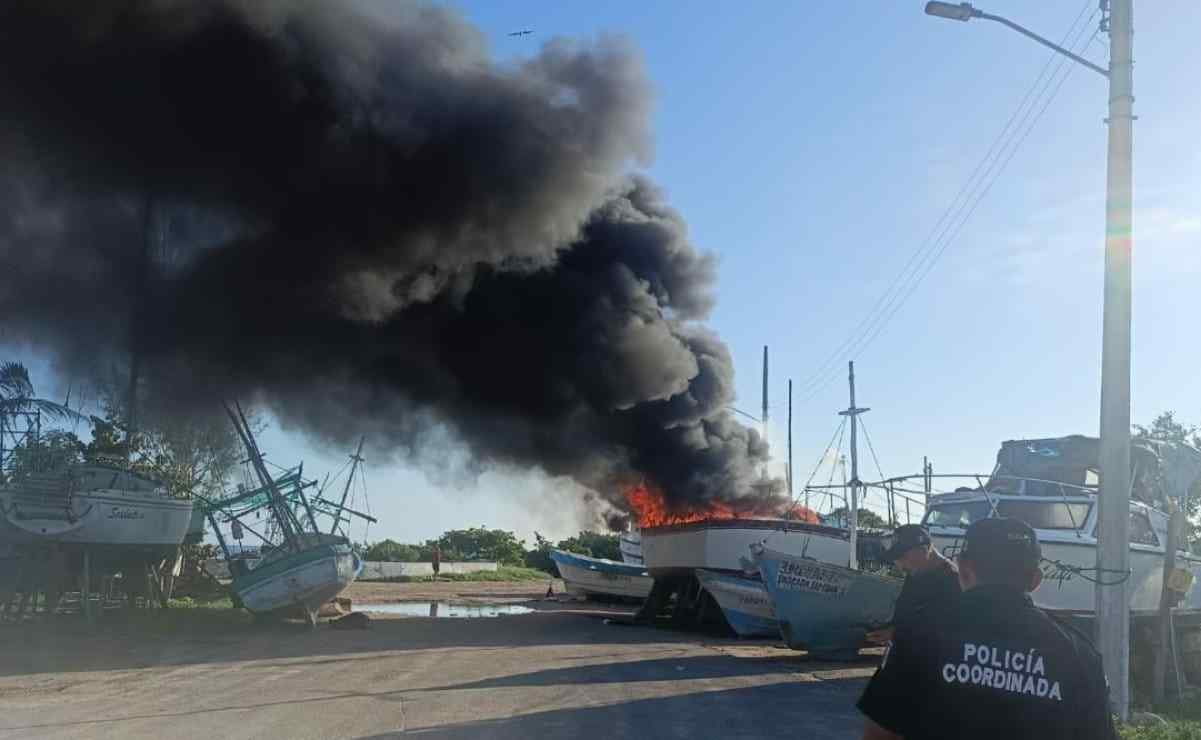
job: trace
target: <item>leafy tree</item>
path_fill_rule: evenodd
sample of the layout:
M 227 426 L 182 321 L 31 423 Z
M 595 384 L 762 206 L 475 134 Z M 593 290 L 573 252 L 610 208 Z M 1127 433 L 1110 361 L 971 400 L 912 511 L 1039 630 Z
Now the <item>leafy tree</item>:
M 615 534 L 605 534 L 592 531 L 582 531 L 577 536 L 560 541 L 557 545 L 558 549 L 594 557 L 620 561 L 621 557 L 619 536 Z
M 503 565 L 524 565 L 526 552 L 524 541 L 517 539 L 513 532 L 478 527 L 462 530 L 450 530 L 434 541 L 427 542 L 427 546 L 437 542 L 441 550 L 443 560 L 476 560 L 495 561 Z
M 1150 426 L 1133 425 L 1132 435 L 1133 439 L 1192 445 L 1201 449 L 1201 433 L 1196 426 L 1186 425 L 1176 420 L 1174 411 L 1164 411 L 1152 420 Z M 1194 549 L 1201 549 L 1201 492 L 1195 484 L 1191 495 L 1176 503 L 1188 517 L 1188 538 L 1193 544 Z
M 889 529 L 890 527 L 883 517 L 871 510 L 861 507 L 858 511 L 857 523 L 859 528 L 868 529 Z M 849 507 L 838 507 L 823 518 L 827 521 L 833 522 L 845 527 L 849 522 Z
M 539 533 L 535 531 L 535 547 L 526 553 L 524 559 L 526 567 L 532 568 L 550 573 L 554 572 L 554 565 L 549 555 L 549 551 L 554 545 Z
M 400 543 L 390 539 L 386 539 L 368 546 L 363 556 L 365 560 L 376 562 L 420 562 L 429 558 L 421 558 L 421 546 Z
M 82 416 L 65 405 L 36 397 L 33 385 L 27 369 L 20 362 L 0 362 L 0 414 L 6 414 L 36 411 L 55 420 L 82 420 Z
M 14 476 L 29 472 L 81 462 L 83 458 L 84 445 L 74 433 L 61 430 L 51 430 L 43 433 L 37 440 L 30 439 L 12 451 L 10 471 Z
M 144 408 L 135 431 L 131 434 L 128 425 L 128 399 L 118 383 L 110 382 L 103 390 L 104 419 L 93 417 L 93 440 L 86 449 L 89 459 L 106 460 L 129 466 L 164 483 L 171 495 L 185 499 L 196 493 L 212 497 L 220 494 L 244 454 L 241 441 L 228 419 L 215 405 L 211 412 L 175 409 L 170 403 L 145 392 L 139 392 L 139 404 Z M 254 431 L 260 431 L 264 425 L 252 413 L 248 418 Z

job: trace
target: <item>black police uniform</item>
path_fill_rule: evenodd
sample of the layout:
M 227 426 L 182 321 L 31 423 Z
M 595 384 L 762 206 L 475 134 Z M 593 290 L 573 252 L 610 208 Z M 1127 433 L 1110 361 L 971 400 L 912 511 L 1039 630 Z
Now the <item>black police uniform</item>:
M 931 610 L 921 624 L 902 623 L 884 662 L 858 703 L 859 709 L 876 724 L 909 740 L 972 739 L 1032 740 L 1039 738 L 1106 740 L 1117 737 L 1108 707 L 1108 693 L 1100 658 L 1083 635 L 1059 623 L 1034 606 L 1027 593 L 1005 585 L 981 585 L 966 592 L 945 609 Z
M 928 609 L 939 609 L 949 605 L 961 592 L 957 571 L 953 563 L 939 556 L 939 562 L 933 567 L 924 571 L 908 575 L 905 579 L 895 605 L 892 623 L 895 627 L 906 621 L 917 621 Z

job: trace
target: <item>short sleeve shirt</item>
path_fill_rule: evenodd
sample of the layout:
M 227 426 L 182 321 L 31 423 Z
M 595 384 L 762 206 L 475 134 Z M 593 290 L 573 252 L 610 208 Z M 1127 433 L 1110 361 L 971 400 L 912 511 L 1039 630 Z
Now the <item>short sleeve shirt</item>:
M 908 576 L 905 580 L 894 608 L 893 625 L 908 621 L 917 621 L 930 608 L 939 609 L 950 605 L 951 601 L 960 594 L 960 586 L 955 566 L 940 556 L 938 565 L 925 571 Z
M 1117 738 L 1108 706 L 1108 692 L 1099 656 L 1083 635 L 1063 626 L 1036 608 L 1025 594 L 1006 587 L 982 586 L 965 593 L 945 610 L 934 610 L 919 628 L 902 622 L 890 651 L 858 703 L 859 710 L 877 724 L 910 740 L 1048 738 L 1106 740 Z

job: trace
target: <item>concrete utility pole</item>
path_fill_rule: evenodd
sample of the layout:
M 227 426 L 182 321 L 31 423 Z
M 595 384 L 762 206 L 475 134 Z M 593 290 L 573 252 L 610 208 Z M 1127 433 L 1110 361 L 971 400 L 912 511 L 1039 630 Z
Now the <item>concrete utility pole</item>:
M 1110 50 L 1107 184 L 1100 426 L 1100 484 L 1098 530 L 1098 573 L 1125 573 L 1129 571 L 1130 424 L 1132 200 L 1133 85 L 1132 80 L 1132 0 L 1111 0 L 1109 20 Z M 1127 580 L 1114 578 L 1121 583 L 1096 588 L 1098 643 L 1110 687 L 1115 712 L 1124 720 L 1129 717 L 1129 597 Z
M 1107 70 L 1009 20 L 974 8 L 970 3 L 928 2 L 924 11 L 929 15 L 964 22 L 974 19 L 996 21 L 1106 77 L 1109 81 L 1107 182 L 1100 422 L 1100 492 L 1098 497 L 1097 562 L 1099 573 L 1115 575 L 1129 573 L 1130 423 L 1131 309 L 1133 88 L 1132 75 L 1133 0 L 1099 0 L 1103 12 L 1102 27 L 1110 35 L 1110 62 Z M 1125 721 L 1129 715 L 1129 590 L 1125 579 L 1114 578 L 1118 583 L 1096 587 L 1097 642 L 1109 682 L 1113 709 Z
M 766 344 L 763 349 L 762 380 L 762 408 L 761 419 L 763 439 L 766 443 L 768 439 L 769 399 L 768 383 L 769 381 L 768 354 L 768 347 Z

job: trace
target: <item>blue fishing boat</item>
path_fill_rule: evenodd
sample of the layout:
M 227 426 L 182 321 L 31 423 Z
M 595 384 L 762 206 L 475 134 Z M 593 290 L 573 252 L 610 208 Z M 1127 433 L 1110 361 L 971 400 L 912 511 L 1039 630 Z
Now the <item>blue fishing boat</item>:
M 569 593 L 582 596 L 598 595 L 612 597 L 616 596 L 643 599 L 650 593 L 653 580 L 642 565 L 633 565 L 600 558 L 594 558 L 552 548 L 549 554 L 556 565 Z
M 856 657 L 867 633 L 889 622 L 902 584 L 902 579 L 878 572 L 865 571 L 787 554 L 760 546 L 752 549 L 766 588 L 770 594 L 785 642 L 794 649 L 806 650 L 815 657 L 834 660 L 847 660 Z
M 701 569 L 696 569 L 696 576 L 701 585 L 713 598 L 721 609 L 728 624 L 740 637 L 780 637 L 780 628 L 770 596 L 764 584 L 760 580 Z

